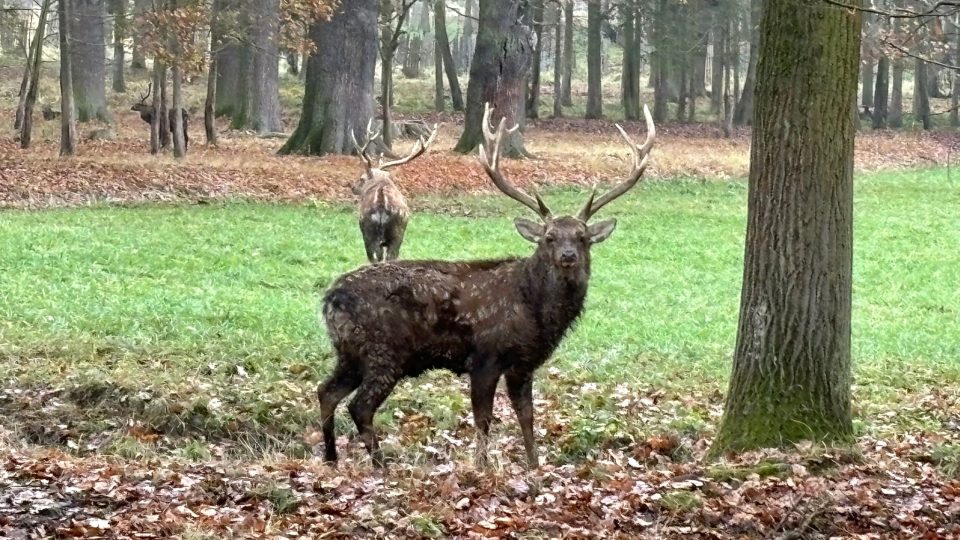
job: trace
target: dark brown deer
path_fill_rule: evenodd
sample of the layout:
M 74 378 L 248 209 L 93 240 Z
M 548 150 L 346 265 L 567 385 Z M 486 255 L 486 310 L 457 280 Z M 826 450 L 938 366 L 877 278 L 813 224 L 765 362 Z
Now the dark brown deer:
M 530 257 L 470 262 L 424 261 L 399 261 L 363 267 L 339 277 L 325 294 L 322 312 L 338 360 L 331 377 L 318 388 L 326 461 L 337 461 L 333 416 L 338 403 L 355 389 L 358 390 L 348 408 L 365 446 L 377 466 L 384 464 L 372 422 L 375 412 L 403 377 L 413 377 L 431 369 L 445 369 L 470 376 L 472 409 L 477 430 L 477 465 L 487 464 L 487 441 L 496 386 L 502 375 L 522 432 L 528 465 L 539 466 L 534 436 L 532 386 L 534 372 L 549 358 L 583 310 L 590 274 L 590 247 L 609 238 L 616 226 L 616 220 L 588 223 L 597 211 L 635 186 L 644 174 L 655 136 L 654 123 L 646 106 L 647 138 L 641 146 L 633 143 L 621 127 L 617 126 L 634 153 L 629 177 L 598 199 L 595 190 L 577 216 L 555 217 L 538 196 L 533 197 L 512 185 L 499 169 L 500 142 L 505 132 L 503 120 L 494 131 L 489 122 L 491 110 L 487 104 L 483 121 L 484 144 L 480 146 L 480 161 L 499 190 L 537 213 L 542 223 L 519 218 L 514 221 L 520 235 L 537 246 Z
M 150 96 L 152 89 L 152 83 L 148 85 L 146 93 L 140 95 L 140 101 L 131 107 L 131 110 L 139 112 L 141 119 L 151 125 L 155 112 L 153 105 L 145 103 Z M 185 149 L 189 146 L 188 126 L 189 118 L 189 112 L 185 109 L 181 109 Z M 168 130 L 166 133 L 161 132 L 160 136 L 162 146 L 167 146 L 171 139 L 171 134 Z M 172 109 L 168 110 L 170 130 L 172 129 L 176 112 Z
M 371 129 L 372 121 L 367 126 L 366 140 L 363 145 L 358 144 L 352 132 L 353 142 L 365 166 L 365 171 L 353 187 L 353 192 L 360 196 L 359 213 L 359 225 L 362 235 L 368 260 L 371 263 L 394 260 L 398 258 L 410 214 L 405 198 L 393 181 L 389 169 L 408 163 L 420 156 L 430 147 L 436 137 L 438 130 L 436 125 L 427 139 L 420 137 L 406 157 L 394 161 L 374 163 L 367 150 L 381 134 Z

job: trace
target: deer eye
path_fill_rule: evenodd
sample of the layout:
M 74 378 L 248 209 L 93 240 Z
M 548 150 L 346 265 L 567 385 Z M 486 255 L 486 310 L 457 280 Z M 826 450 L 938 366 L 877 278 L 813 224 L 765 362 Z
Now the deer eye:
M 545 241 L 549 244 L 552 243 L 557 239 L 552 235 L 548 235 L 545 237 Z

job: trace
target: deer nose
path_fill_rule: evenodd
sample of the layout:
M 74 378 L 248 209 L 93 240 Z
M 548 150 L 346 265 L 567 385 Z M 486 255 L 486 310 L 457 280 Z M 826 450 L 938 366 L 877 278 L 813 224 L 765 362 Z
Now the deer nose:
M 575 264 L 578 260 L 578 255 L 576 251 L 572 249 L 567 249 L 561 252 L 560 259 L 561 264 L 566 265 L 570 265 Z

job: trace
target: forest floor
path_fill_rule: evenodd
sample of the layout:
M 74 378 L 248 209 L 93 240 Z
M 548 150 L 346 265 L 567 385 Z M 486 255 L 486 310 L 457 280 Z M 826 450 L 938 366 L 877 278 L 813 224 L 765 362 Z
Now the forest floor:
M 860 132 L 857 142 L 854 334 L 856 446 L 836 449 L 819 444 L 705 460 L 720 418 L 736 328 L 745 223 L 749 130 L 724 140 L 711 125 L 663 125 L 652 158 L 649 181 L 604 211 L 620 221 L 612 240 L 597 247 L 587 313 L 539 376 L 535 394 L 542 467 L 524 471 L 518 429 L 505 396 L 497 395 L 493 470 L 477 471 L 471 463 L 473 431 L 465 380 L 438 372 L 401 385 L 376 418 L 391 464 L 385 473 L 372 469 L 344 410 L 337 417 L 342 463 L 336 469 L 319 462 L 315 388 L 332 366 L 329 345 L 316 317 L 317 295 L 336 275 L 364 263 L 348 187 L 361 170 L 355 157 L 278 157 L 281 143 L 223 129 L 219 148 L 205 148 L 199 119 L 193 122 L 194 146 L 184 162 L 147 154 L 147 127 L 129 107 L 130 96 L 114 96 L 114 139 L 81 142 L 77 158 L 57 159 L 58 124 L 38 120 L 34 149 L 20 150 L 7 124 L 0 126 L 0 369 L 0 534 L 10 538 L 421 538 L 425 537 L 590 538 L 943 538 L 960 536 L 960 238 L 956 159 L 960 136 L 950 131 Z M 472 258 L 529 253 L 509 221 L 524 210 L 491 189 L 474 157 L 452 154 L 458 123 L 452 115 L 403 114 L 444 123 L 434 150 L 396 175 L 416 210 L 403 257 Z M 578 208 L 590 184 L 612 182 L 627 171 L 628 152 L 610 121 L 556 120 L 532 121 L 525 137 L 537 159 L 505 163 L 518 185 L 541 188 L 558 210 Z M 627 131 L 642 137 L 642 123 L 627 123 Z M 82 126 L 81 137 L 102 126 Z

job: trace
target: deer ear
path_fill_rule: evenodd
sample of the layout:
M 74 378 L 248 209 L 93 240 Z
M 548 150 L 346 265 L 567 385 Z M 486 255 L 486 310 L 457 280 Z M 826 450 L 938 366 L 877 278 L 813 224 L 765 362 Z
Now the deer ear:
M 514 222 L 518 231 L 523 238 L 533 243 L 539 243 L 544 234 L 544 226 L 524 218 L 515 218 Z
M 616 227 L 617 223 L 615 219 L 609 219 L 589 225 L 587 230 L 589 238 L 591 244 L 596 244 L 604 241 L 612 234 Z

